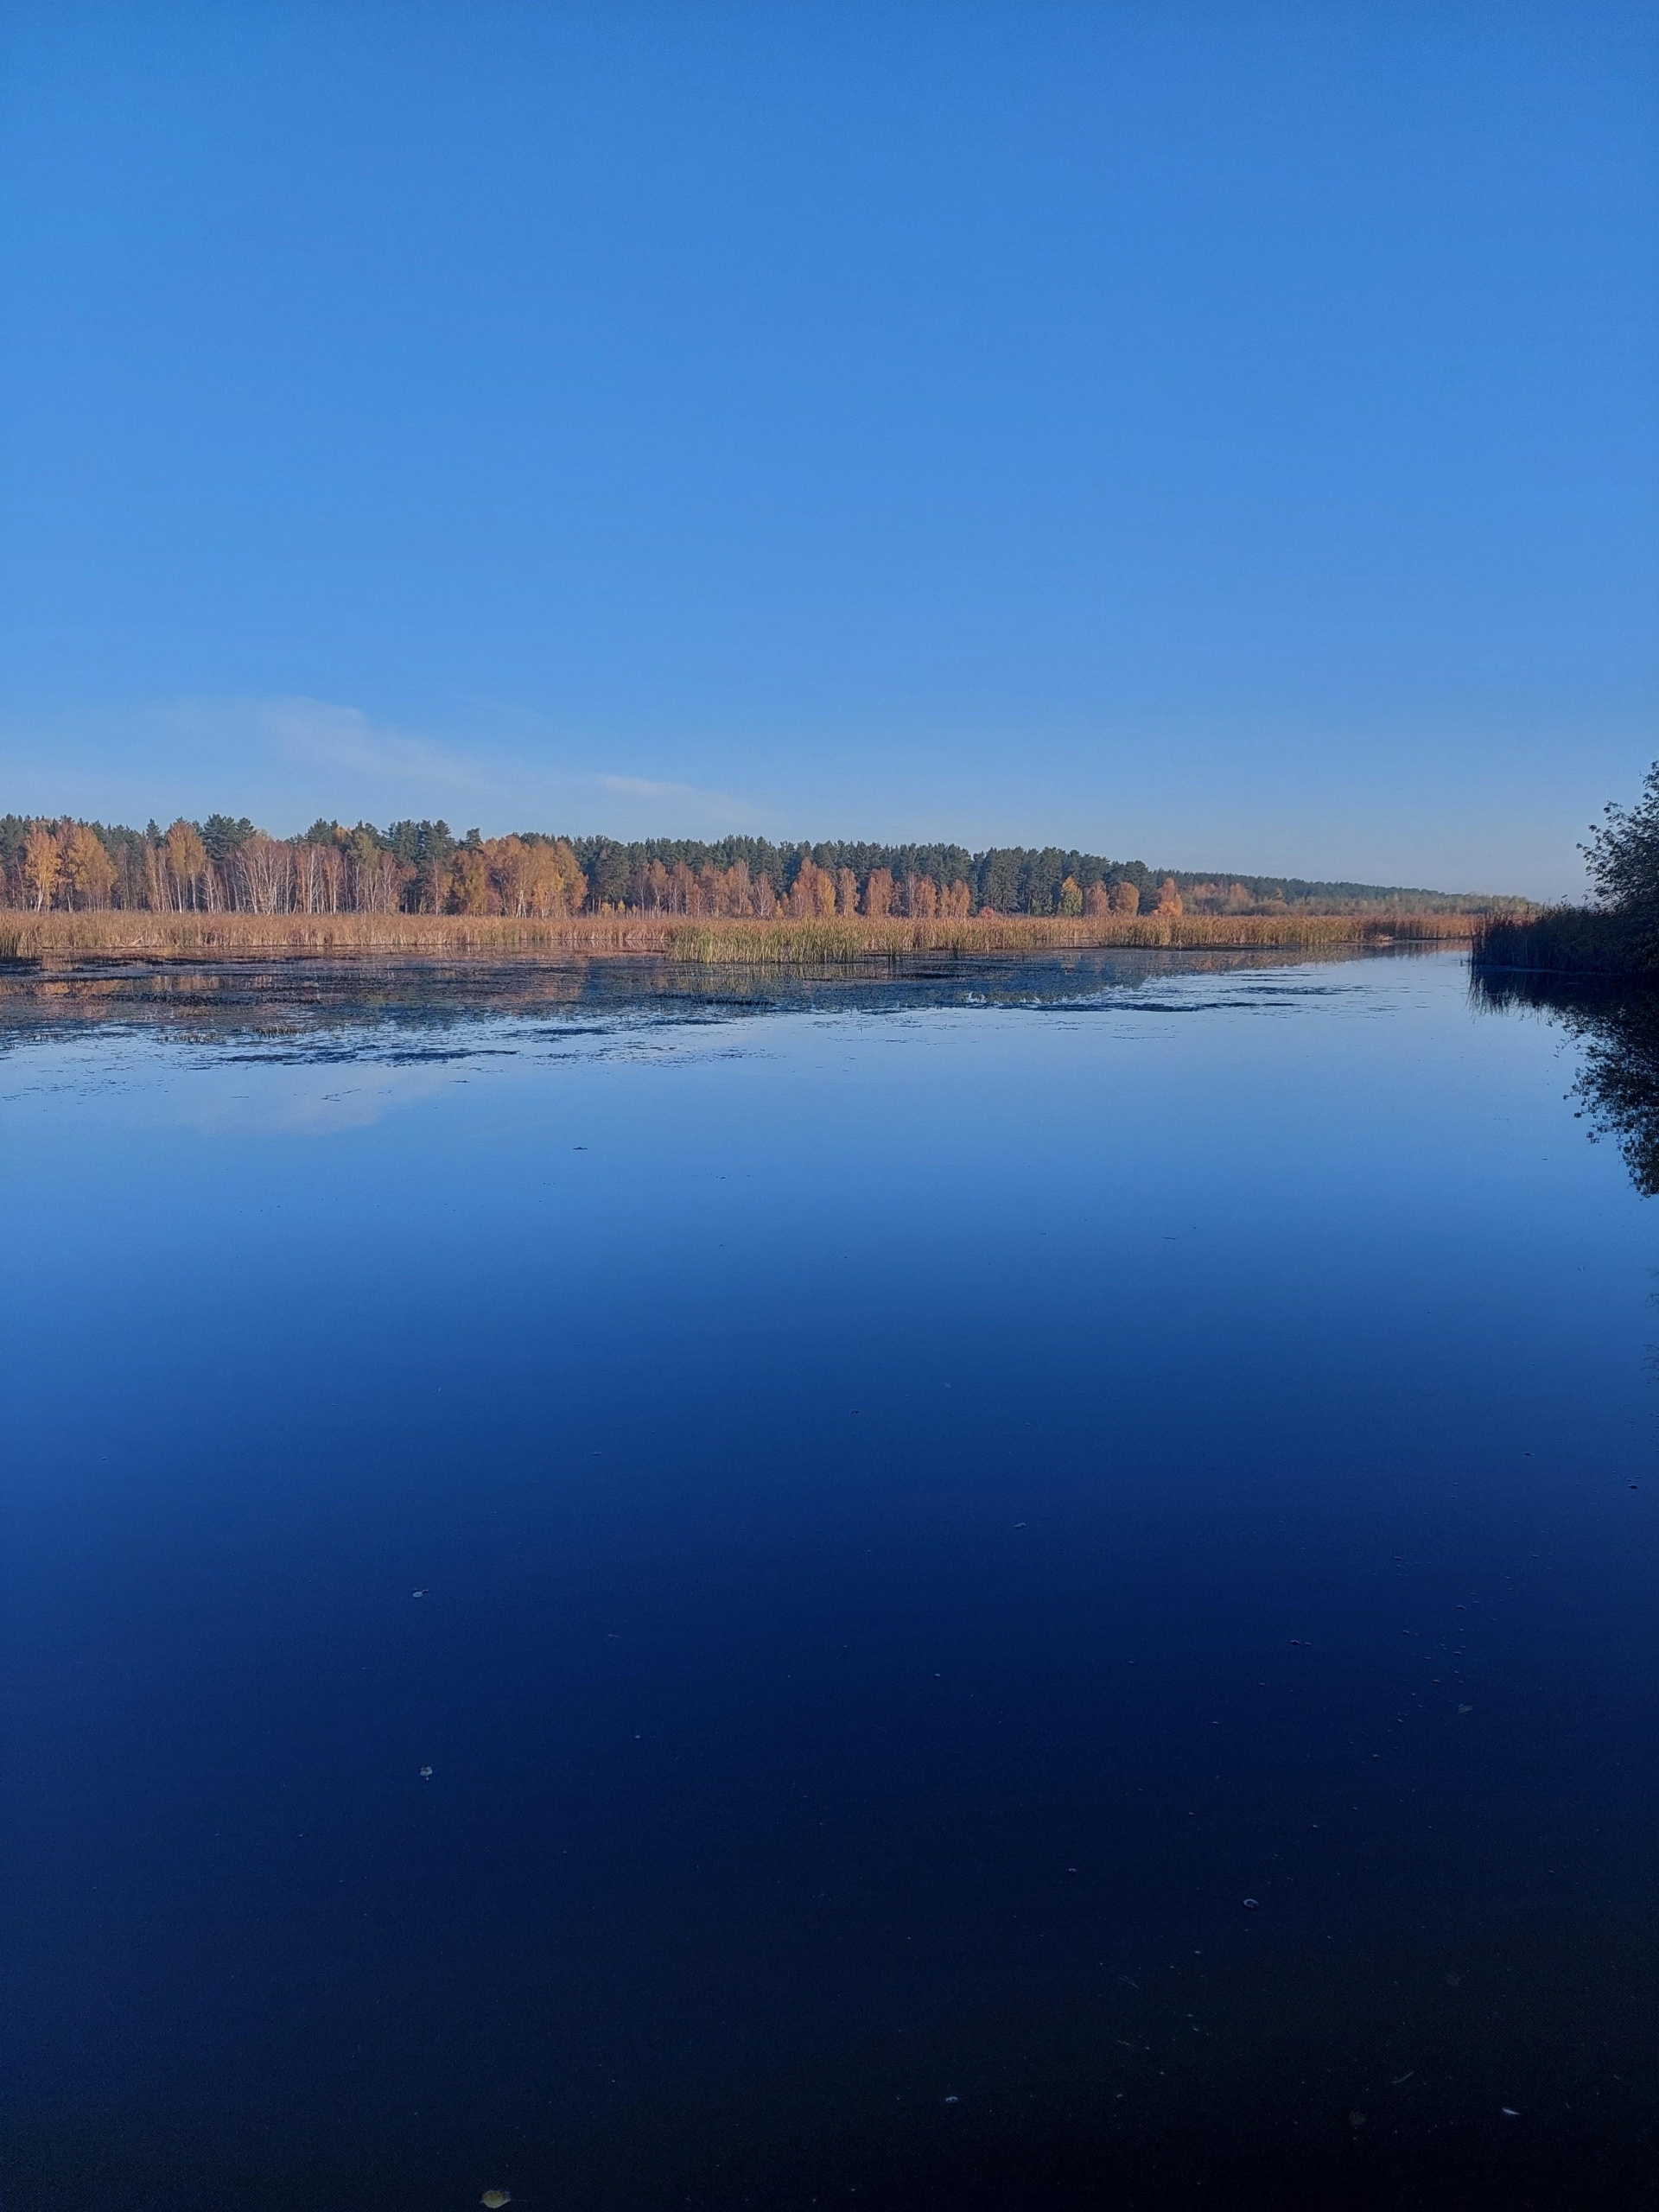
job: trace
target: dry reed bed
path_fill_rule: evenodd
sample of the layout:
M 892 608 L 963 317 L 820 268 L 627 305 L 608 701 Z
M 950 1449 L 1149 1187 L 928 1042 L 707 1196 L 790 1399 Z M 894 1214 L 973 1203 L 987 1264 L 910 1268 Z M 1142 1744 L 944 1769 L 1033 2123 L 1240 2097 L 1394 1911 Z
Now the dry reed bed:
M 1067 918 L 1014 916 L 941 921 L 894 919 L 771 922 L 718 921 L 681 925 L 671 935 L 671 957 L 707 964 L 831 964 L 942 953 L 965 956 L 1091 948 L 1192 949 L 1233 950 L 1322 948 L 1419 939 L 1433 942 L 1467 941 L 1474 924 L 1466 915 L 1411 915 L 1217 916 Z
M 1377 943 L 1467 941 L 1481 918 L 1450 913 L 1103 917 L 1084 919 L 1006 917 L 944 920 L 709 920 L 620 914 L 545 919 L 425 915 L 268 916 L 120 912 L 0 916 L 0 957 L 60 966 L 111 960 L 176 962 L 397 956 L 486 961 L 569 956 L 601 957 L 652 954 L 690 963 L 769 966 L 849 964 L 929 954 L 969 956 L 1090 948 L 1199 949 L 1220 950 L 1314 950 Z
M 1484 920 L 1475 933 L 1473 959 L 1476 969 L 1540 974 L 1653 977 L 1659 973 L 1659 944 L 1640 919 L 1621 912 L 1564 906 L 1540 910 L 1524 917 L 1495 916 Z
M 487 960 L 566 954 L 665 953 L 671 925 L 627 915 L 547 919 L 410 914 L 310 916 L 105 912 L 0 915 L 0 957 L 67 964 L 92 960 L 204 961 L 398 956 Z

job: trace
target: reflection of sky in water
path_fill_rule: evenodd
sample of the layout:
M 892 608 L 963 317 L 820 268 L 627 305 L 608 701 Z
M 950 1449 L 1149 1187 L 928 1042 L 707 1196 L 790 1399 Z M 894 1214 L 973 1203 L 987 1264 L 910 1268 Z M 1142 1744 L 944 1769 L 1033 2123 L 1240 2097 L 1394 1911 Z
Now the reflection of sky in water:
M 378 1006 L 10 1005 L 0 1095 L 11 1393 L 7 1587 L 16 1839 L 6 2060 L 14 2201 L 130 2205 L 188 2186 L 252 2204 L 474 2204 L 490 2184 L 549 2204 L 1084 2202 L 1109 2170 L 1150 2202 L 1395 2202 L 1637 2201 L 1637 2121 L 1651 2109 L 1652 1228 L 1614 1149 L 1586 1144 L 1559 1029 L 1472 1014 L 1457 957 L 1303 966 L 1103 965 L 869 986 L 779 984 L 737 1006 L 588 976 L 556 1007 L 504 991 L 492 1014 L 391 976 Z

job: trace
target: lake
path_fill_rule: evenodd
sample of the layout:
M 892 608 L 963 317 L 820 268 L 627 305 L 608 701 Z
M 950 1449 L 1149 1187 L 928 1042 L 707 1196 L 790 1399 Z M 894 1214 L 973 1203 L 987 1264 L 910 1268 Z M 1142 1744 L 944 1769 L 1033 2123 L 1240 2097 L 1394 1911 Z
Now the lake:
M 1119 954 L 793 983 L 654 969 L 237 971 L 5 985 L 0 1005 L 6 1368 L 4 2161 L 8 2212 L 222 2203 L 248 2212 L 460 2212 L 492 2190 L 548 2212 L 693 2207 L 1645 2206 L 1653 2155 L 1657 1268 L 1654 1214 L 1575 1082 L 1586 1041 L 1547 1009 L 1476 1006 L 1459 955 L 1310 963 Z

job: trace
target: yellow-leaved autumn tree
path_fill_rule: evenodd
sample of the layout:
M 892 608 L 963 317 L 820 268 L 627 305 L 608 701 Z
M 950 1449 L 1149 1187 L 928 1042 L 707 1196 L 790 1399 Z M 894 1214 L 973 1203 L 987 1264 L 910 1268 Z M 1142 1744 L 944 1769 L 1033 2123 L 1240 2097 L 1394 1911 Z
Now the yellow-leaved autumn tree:
M 60 869 L 57 840 L 45 826 L 38 823 L 27 832 L 22 867 L 25 893 L 38 912 L 51 905 L 58 884 Z
M 181 817 L 171 825 L 162 842 L 162 855 L 168 901 L 177 911 L 194 909 L 206 903 L 202 892 L 207 871 L 207 855 L 204 843 L 193 824 Z
M 99 838 L 86 823 L 65 821 L 57 834 L 59 893 L 71 908 L 100 908 L 108 906 L 116 873 L 113 862 Z
M 804 859 L 788 899 L 789 912 L 794 918 L 832 918 L 836 911 L 836 881 L 830 873 L 817 867 L 809 857 Z

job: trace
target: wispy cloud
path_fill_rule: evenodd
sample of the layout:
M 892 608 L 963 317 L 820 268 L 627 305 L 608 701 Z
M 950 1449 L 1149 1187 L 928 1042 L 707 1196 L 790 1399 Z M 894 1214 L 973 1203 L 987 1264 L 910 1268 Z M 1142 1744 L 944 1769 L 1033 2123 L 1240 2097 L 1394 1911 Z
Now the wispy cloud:
M 376 722 L 363 709 L 301 695 L 290 697 L 180 702 L 175 710 L 181 717 L 219 724 L 239 721 L 261 728 L 281 753 L 296 760 L 404 785 L 412 781 L 474 791 L 488 790 L 493 779 L 474 760 L 430 740 L 409 736 L 388 725 Z
M 747 825 L 771 826 L 771 811 L 741 797 L 682 782 L 598 772 L 589 779 L 597 788 L 626 800 L 655 802 L 680 820 L 691 817 L 702 822 L 716 822 L 728 830 Z
M 531 826 L 637 836 L 776 830 L 773 809 L 739 795 L 679 779 L 623 773 L 593 765 L 621 749 L 615 734 L 575 731 L 525 710 L 510 714 L 498 703 L 467 702 L 442 737 L 414 734 L 358 706 L 305 694 L 196 696 L 0 717 L 0 772 L 6 804 L 53 814 L 65 809 L 111 820 L 245 811 L 271 830 L 289 834 L 318 814 L 386 820 L 405 813 L 445 813 L 494 831 Z
M 697 791 L 696 787 L 683 784 L 611 774 L 596 774 L 592 780 L 602 788 L 626 794 L 655 797 L 670 795 L 697 798 L 713 800 L 719 798 L 720 794 Z
M 308 696 L 193 695 L 124 705 L 106 704 L 0 717 L 0 766 L 9 804 L 52 813 L 65 809 L 113 820 L 227 810 L 249 813 L 273 830 L 294 830 L 320 811 L 372 816 L 462 807 L 480 817 L 491 812 L 498 794 L 505 811 L 512 786 L 486 750 L 410 734 L 354 706 Z

